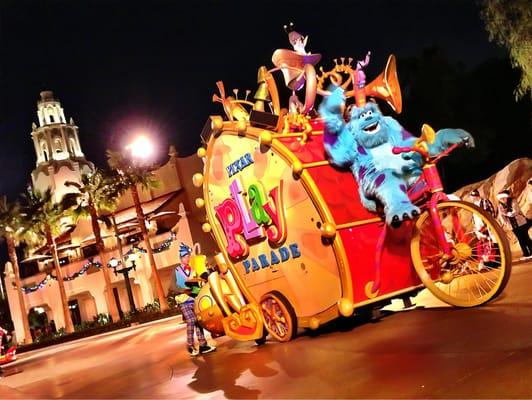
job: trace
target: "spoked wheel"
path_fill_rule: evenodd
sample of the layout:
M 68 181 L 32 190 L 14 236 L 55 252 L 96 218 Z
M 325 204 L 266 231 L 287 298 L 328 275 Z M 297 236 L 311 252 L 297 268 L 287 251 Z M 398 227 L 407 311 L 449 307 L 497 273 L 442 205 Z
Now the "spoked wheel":
M 287 342 L 294 338 L 297 331 L 297 319 L 294 310 L 286 298 L 279 292 L 274 291 L 266 294 L 261 298 L 260 303 L 267 331 L 272 335 L 272 337 L 281 342 Z
M 414 266 L 424 285 L 439 299 L 454 306 L 463 307 L 471 307 L 483 304 L 498 296 L 507 284 L 511 270 L 511 254 L 507 238 L 503 230 L 492 217 L 473 204 L 458 201 L 438 203 L 437 208 L 445 238 L 451 247 L 452 256 L 446 257 L 441 247 L 429 211 L 424 211 L 415 223 L 411 244 L 411 254 Z

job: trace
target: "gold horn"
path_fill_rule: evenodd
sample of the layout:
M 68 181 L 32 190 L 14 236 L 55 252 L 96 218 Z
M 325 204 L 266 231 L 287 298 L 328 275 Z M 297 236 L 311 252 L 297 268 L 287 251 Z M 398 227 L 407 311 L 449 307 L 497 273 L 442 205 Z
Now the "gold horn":
M 262 66 L 259 68 L 257 82 L 259 86 L 254 96 L 255 102 L 253 109 L 259 111 L 264 111 L 264 103 L 271 100 L 266 79 L 266 75 L 268 72 L 266 67 Z
M 401 113 L 402 109 L 402 99 L 401 92 L 396 69 L 396 60 L 394 55 L 390 55 L 385 68 L 383 72 L 374 80 L 364 88 L 366 96 L 370 96 L 380 98 L 386 101 L 397 114 Z

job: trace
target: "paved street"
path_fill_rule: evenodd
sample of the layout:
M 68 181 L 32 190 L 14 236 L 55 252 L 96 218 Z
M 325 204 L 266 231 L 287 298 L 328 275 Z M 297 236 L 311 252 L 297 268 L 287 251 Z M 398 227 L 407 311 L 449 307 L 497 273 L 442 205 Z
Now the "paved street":
M 185 326 L 175 318 L 19 355 L 19 360 L 7 369 L 0 381 L 0 398 L 254 398 L 532 398 L 532 263 L 515 265 L 507 288 L 498 301 L 476 309 L 456 310 L 439 304 L 423 291 L 416 300 L 417 307 L 411 310 L 391 313 L 375 323 L 360 323 L 357 319 L 345 320 L 325 328 L 317 335 L 308 336 L 304 333 L 293 342 L 286 344 L 270 342 L 261 347 L 224 338 L 217 339 L 218 351 L 192 360 L 185 351 Z

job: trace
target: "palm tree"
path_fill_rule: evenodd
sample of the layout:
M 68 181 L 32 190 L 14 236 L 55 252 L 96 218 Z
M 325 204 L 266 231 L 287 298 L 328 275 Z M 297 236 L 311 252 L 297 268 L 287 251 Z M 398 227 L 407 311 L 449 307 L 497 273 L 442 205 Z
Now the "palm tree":
M 32 338 L 30 330 L 24 295 L 21 284 L 19 270 L 18 259 L 16 251 L 16 246 L 22 241 L 23 229 L 23 216 L 20 211 L 20 205 L 17 203 L 8 203 L 7 198 L 3 195 L 0 199 L 0 236 L 4 238 L 6 242 L 9 259 L 12 265 L 15 278 L 15 282 L 20 306 L 24 332 L 24 343 L 32 343 Z
M 119 177 L 112 171 L 103 171 L 97 168 L 95 171 L 81 176 L 81 182 L 75 182 L 67 181 L 65 185 L 76 189 L 75 195 L 78 205 L 70 210 L 74 219 L 81 217 L 90 218 L 96 246 L 99 254 L 102 265 L 102 270 L 105 282 L 105 290 L 108 309 L 113 321 L 119 321 L 119 316 L 118 309 L 112 292 L 110 274 L 107 266 L 108 260 L 105 251 L 105 246 L 102 237 L 99 222 L 104 212 L 113 212 L 117 206 L 119 196 L 122 190 L 116 183 L 119 181 Z
M 146 189 L 154 188 L 158 187 L 160 183 L 153 173 L 155 165 L 142 164 L 131 161 L 122 153 L 108 150 L 107 153 L 109 167 L 116 171 L 121 177 L 124 184 L 130 189 L 134 203 L 138 221 L 143 239 L 147 252 L 160 304 L 161 311 L 167 311 L 169 308 L 157 268 L 152 249 L 150 243 L 146 226 L 146 220 L 142 209 L 138 191 L 138 185 Z
M 59 234 L 64 226 L 62 220 L 65 216 L 65 210 L 76 204 L 75 196 L 65 195 L 61 204 L 53 202 L 51 188 L 42 193 L 28 186 L 27 192 L 22 196 L 24 203 L 23 205 L 26 215 L 29 234 L 33 237 L 33 243 L 42 242 L 43 238 L 51 251 L 58 284 L 60 293 L 65 323 L 65 329 L 68 334 L 74 332 L 74 328 L 68 306 L 68 302 L 64 285 L 62 272 L 59 261 L 55 239 L 55 235 Z M 67 199 L 71 199 L 69 205 Z

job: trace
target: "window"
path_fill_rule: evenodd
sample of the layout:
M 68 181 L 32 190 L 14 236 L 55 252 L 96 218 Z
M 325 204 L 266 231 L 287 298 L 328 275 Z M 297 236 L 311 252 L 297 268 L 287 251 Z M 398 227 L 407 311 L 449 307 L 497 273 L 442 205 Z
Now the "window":
M 62 152 L 62 143 L 60 138 L 55 138 L 54 140 L 54 144 L 56 153 L 58 153 Z
M 20 278 L 23 279 L 37 274 L 40 272 L 38 267 L 38 263 L 36 262 L 27 262 L 23 264 L 20 264 L 20 270 L 19 268 Z
M 76 149 L 75 145 L 75 141 L 73 137 L 70 137 L 69 139 L 70 151 L 71 155 L 74 155 L 75 153 L 75 149 Z
M 82 251 L 84 258 L 87 258 L 95 256 L 98 254 L 98 250 L 97 249 L 96 244 L 92 244 L 82 248 Z
M 79 307 L 78 300 L 69 300 L 68 305 L 73 325 L 80 325 L 82 321 Z
M 126 242 L 127 244 L 131 244 L 139 242 L 142 238 L 142 233 L 140 232 L 134 234 L 129 236 L 126 238 Z
M 40 142 L 40 146 L 42 150 L 44 161 L 48 161 L 49 159 L 49 155 L 47 143 L 44 140 Z

